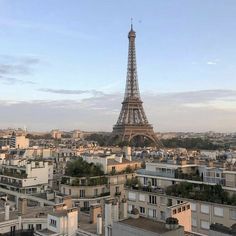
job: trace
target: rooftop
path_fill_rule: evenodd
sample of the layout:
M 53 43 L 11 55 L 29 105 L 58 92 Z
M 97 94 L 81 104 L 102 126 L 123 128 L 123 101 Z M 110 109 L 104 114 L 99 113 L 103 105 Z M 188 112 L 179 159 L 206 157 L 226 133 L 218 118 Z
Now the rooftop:
M 120 221 L 119 223 L 128 225 L 134 227 L 139 228 L 143 230 L 150 231 L 158 234 L 162 234 L 173 230 L 168 229 L 165 227 L 165 223 L 161 222 L 146 218 L 140 217 L 136 219 L 131 218 Z M 181 225 L 179 228 L 182 227 Z

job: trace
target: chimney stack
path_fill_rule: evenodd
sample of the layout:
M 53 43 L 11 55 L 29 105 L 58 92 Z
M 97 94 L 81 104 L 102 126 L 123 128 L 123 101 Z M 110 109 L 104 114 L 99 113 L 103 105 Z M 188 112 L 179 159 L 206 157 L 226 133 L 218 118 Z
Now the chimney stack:
M 108 229 L 112 224 L 112 202 L 113 200 L 111 199 L 109 199 L 105 201 L 105 236 L 108 236 L 109 234 L 109 229 Z
M 121 217 L 120 215 L 121 219 L 126 219 L 127 217 L 127 201 L 125 197 L 124 197 L 121 202 Z
M 10 207 L 9 203 L 5 203 L 5 221 L 9 220 L 10 214 Z
M 103 215 L 99 214 L 97 216 L 97 235 L 102 235 L 102 216 Z
M 116 222 L 119 220 L 119 210 L 118 203 L 115 199 L 112 203 L 112 209 L 113 217 L 113 221 Z

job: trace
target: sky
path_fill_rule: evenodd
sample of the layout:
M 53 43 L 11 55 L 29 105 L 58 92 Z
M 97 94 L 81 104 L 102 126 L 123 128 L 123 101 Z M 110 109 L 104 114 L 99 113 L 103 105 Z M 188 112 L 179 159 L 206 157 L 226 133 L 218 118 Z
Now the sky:
M 136 34 L 136 46 L 139 86 L 146 114 L 149 121 L 157 132 L 182 131 L 202 132 L 207 131 L 232 132 L 236 131 L 236 19 L 236 0 L 230 0 L 128 0 L 67 0 L 33 0 L 0 0 L 0 128 L 25 126 L 30 130 L 44 131 L 56 128 L 67 130 L 78 129 L 92 131 L 111 131 L 118 118 L 124 94 L 128 52 L 128 40 L 127 35 L 130 28 L 130 19 L 133 18 L 133 23 Z

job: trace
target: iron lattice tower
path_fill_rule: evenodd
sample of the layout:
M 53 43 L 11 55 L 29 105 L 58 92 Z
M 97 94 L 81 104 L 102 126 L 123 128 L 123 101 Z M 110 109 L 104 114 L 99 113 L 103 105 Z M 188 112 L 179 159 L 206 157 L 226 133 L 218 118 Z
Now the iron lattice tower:
M 157 147 L 163 146 L 157 138 L 153 130 L 153 127 L 149 123 L 145 114 L 142 103 L 143 103 L 140 96 L 138 83 L 137 70 L 136 59 L 135 42 L 136 34 L 131 23 L 131 29 L 128 35 L 129 42 L 128 57 L 128 64 L 127 73 L 126 86 L 124 98 L 122 105 L 121 111 L 117 122 L 113 128 L 113 136 L 118 136 L 120 139 L 120 141 L 126 141 L 130 142 L 134 137 L 139 136 L 146 137 L 153 141 Z

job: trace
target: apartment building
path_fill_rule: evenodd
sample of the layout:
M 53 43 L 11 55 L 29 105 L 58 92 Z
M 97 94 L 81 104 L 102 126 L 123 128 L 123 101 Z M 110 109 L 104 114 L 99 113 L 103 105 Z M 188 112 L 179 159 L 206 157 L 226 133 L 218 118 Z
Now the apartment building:
M 53 178 L 53 168 L 52 164 L 49 168 L 48 162 L 38 161 L 40 162 L 34 161 L 30 161 L 18 159 L 3 159 L 1 166 L 0 182 L 0 186 L 6 189 L 28 194 L 40 192 L 47 188 L 49 180 Z
M 150 192 L 142 190 L 126 189 L 127 196 L 128 208 L 128 212 L 131 212 L 134 208 L 138 209 L 141 216 L 158 220 L 163 221 L 170 216 L 178 218 L 176 214 L 188 209 L 190 205 L 191 213 L 191 229 L 186 229 L 184 230 L 205 234 L 207 235 L 211 224 L 216 222 L 217 223 L 222 224 L 228 227 L 235 223 L 236 217 L 236 206 L 234 206 L 219 204 L 194 200 L 192 199 L 186 199 L 181 197 L 169 196 L 157 190 Z
M 106 153 L 89 154 L 87 153 L 81 154 L 82 159 L 89 163 L 93 163 L 101 166 L 105 174 L 113 173 L 119 173 L 123 171 L 127 168 L 131 168 L 129 169 L 134 170 L 141 168 L 141 161 L 137 160 L 132 160 L 130 147 L 126 147 L 126 148 L 123 153 L 118 154 Z
M 132 179 L 135 175 L 135 173 L 125 173 L 127 174 L 111 175 L 98 176 L 88 177 L 76 177 L 64 176 L 61 181 L 60 188 L 60 192 L 63 194 L 72 196 L 74 201 L 80 203 L 80 207 L 84 210 L 88 210 L 91 205 L 99 202 L 104 207 L 104 202 L 106 198 L 114 197 L 119 200 L 123 198 L 125 194 L 124 186 L 128 179 Z

